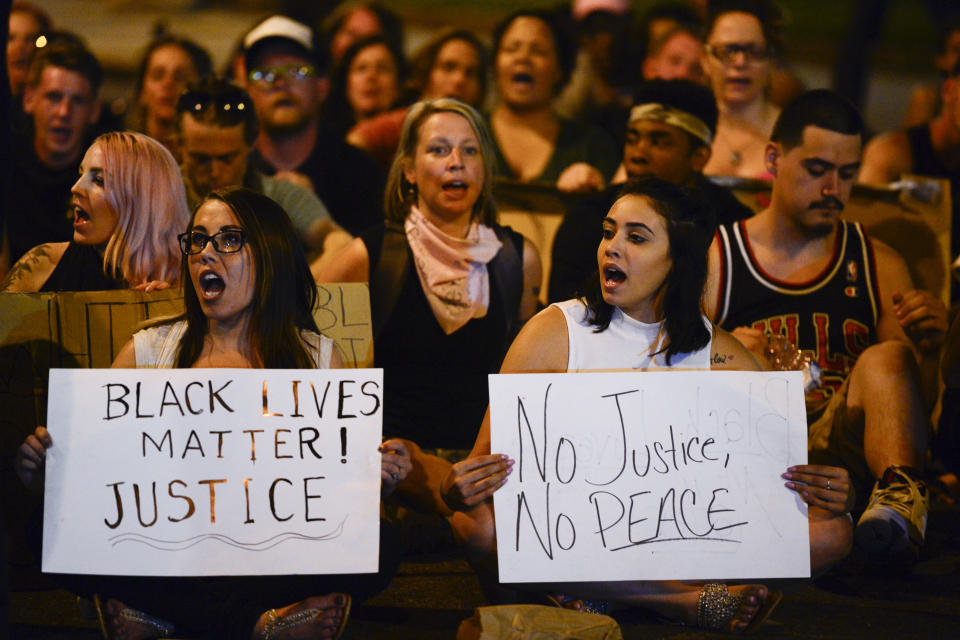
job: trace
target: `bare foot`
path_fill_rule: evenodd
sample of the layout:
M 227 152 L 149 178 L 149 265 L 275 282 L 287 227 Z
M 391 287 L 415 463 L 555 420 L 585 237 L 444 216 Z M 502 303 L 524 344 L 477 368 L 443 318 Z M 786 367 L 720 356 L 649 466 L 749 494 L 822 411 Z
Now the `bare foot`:
M 260 617 L 251 635 L 252 640 L 265 640 L 272 627 L 273 631 L 269 636 L 270 640 L 323 640 L 337 638 L 349 613 L 350 597 L 344 594 L 335 593 L 324 596 L 311 597 L 292 605 L 266 612 Z
M 112 640 L 150 640 L 164 637 L 173 631 L 172 625 L 141 612 L 127 608 L 123 603 L 113 599 L 109 599 L 102 608 L 104 629 L 108 637 Z

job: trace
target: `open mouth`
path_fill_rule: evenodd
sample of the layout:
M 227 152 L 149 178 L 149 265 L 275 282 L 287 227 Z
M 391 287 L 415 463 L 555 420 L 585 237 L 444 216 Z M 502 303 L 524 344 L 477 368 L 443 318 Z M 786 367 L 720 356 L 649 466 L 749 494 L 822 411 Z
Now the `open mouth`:
M 527 84 L 532 85 L 535 81 L 534 77 L 529 73 L 523 72 L 519 72 L 512 75 L 512 82 L 522 84 Z
M 90 216 L 88 212 L 78 205 L 74 205 L 74 225 L 82 224 L 86 223 L 90 221 Z
M 625 281 L 626 275 L 623 271 L 616 267 L 612 266 L 603 267 L 602 273 L 603 277 L 603 282 L 606 287 L 614 287 Z
M 455 180 L 444 183 L 442 186 L 443 191 L 447 193 L 465 193 L 468 187 L 465 181 L 459 180 Z
M 214 299 L 221 295 L 225 289 L 225 281 L 218 275 L 209 271 L 200 275 L 199 282 L 202 296 L 206 299 Z

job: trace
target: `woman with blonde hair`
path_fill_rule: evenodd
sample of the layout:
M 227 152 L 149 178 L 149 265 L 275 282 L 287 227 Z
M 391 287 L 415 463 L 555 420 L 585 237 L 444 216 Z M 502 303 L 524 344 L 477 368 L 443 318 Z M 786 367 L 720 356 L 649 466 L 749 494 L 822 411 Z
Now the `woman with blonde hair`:
M 405 122 L 398 149 L 389 175 L 385 195 L 386 223 L 361 234 L 317 279 L 322 282 L 369 282 L 374 333 L 375 366 L 385 369 L 385 435 L 407 438 L 427 448 L 465 449 L 471 446 L 487 402 L 487 375 L 496 371 L 515 329 L 534 313 L 541 268 L 535 247 L 521 235 L 497 224 L 492 195 L 494 156 L 492 138 L 480 115 L 470 106 L 449 98 L 414 104 Z
M 177 163 L 168 150 L 156 140 L 135 132 L 110 132 L 97 138 L 87 151 L 81 163 L 80 177 L 72 188 L 73 237 L 71 241 L 38 245 L 19 259 L 0 286 L 0 292 L 83 291 L 129 288 L 148 291 L 165 288 L 178 281 L 180 266 L 180 254 L 176 237 L 188 225 L 189 215 L 184 186 Z

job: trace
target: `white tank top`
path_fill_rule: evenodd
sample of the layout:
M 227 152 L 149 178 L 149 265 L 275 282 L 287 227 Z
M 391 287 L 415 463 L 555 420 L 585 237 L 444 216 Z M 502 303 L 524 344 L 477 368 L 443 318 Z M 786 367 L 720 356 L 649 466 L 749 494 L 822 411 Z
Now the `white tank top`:
M 133 337 L 137 368 L 175 368 L 180 342 L 186 327 L 186 321 L 180 321 L 158 325 L 136 332 Z M 300 335 L 308 353 L 314 362 L 315 368 L 322 369 L 330 368 L 334 342 L 329 337 L 306 331 L 301 331 Z
M 567 325 L 569 350 L 567 371 L 608 370 L 691 369 L 710 370 L 713 327 L 708 318 L 701 316 L 706 327 L 710 330 L 711 340 L 706 346 L 697 351 L 673 355 L 667 367 L 665 354 L 651 355 L 662 348 L 662 322 L 649 324 L 640 322 L 624 314 L 619 308 L 615 308 L 608 328 L 601 332 L 595 332 L 596 327 L 587 321 L 587 307 L 579 300 L 569 300 L 553 304 L 563 312 Z

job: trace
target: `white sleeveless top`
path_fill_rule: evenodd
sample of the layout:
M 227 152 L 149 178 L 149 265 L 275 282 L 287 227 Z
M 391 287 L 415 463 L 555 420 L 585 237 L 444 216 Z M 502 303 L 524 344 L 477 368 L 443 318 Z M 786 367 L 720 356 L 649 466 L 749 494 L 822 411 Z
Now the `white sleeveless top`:
M 662 322 L 649 324 L 640 322 L 630 317 L 615 306 L 609 327 L 600 333 L 593 331 L 597 328 L 587 321 L 588 310 L 582 301 L 575 299 L 553 304 L 564 313 L 567 325 L 569 350 L 567 371 L 607 370 L 690 369 L 710 370 L 713 327 L 709 319 L 702 315 L 703 322 L 710 332 L 711 338 L 709 344 L 697 351 L 673 355 L 668 367 L 665 354 L 650 355 L 660 350 Z
M 147 328 L 137 332 L 133 336 L 136 364 L 138 368 L 175 368 L 180 342 L 187 325 L 185 319 L 176 322 L 163 324 Z M 330 368 L 334 342 L 328 337 L 308 331 L 301 331 L 300 335 L 308 354 L 314 362 L 315 368 L 322 369 Z

